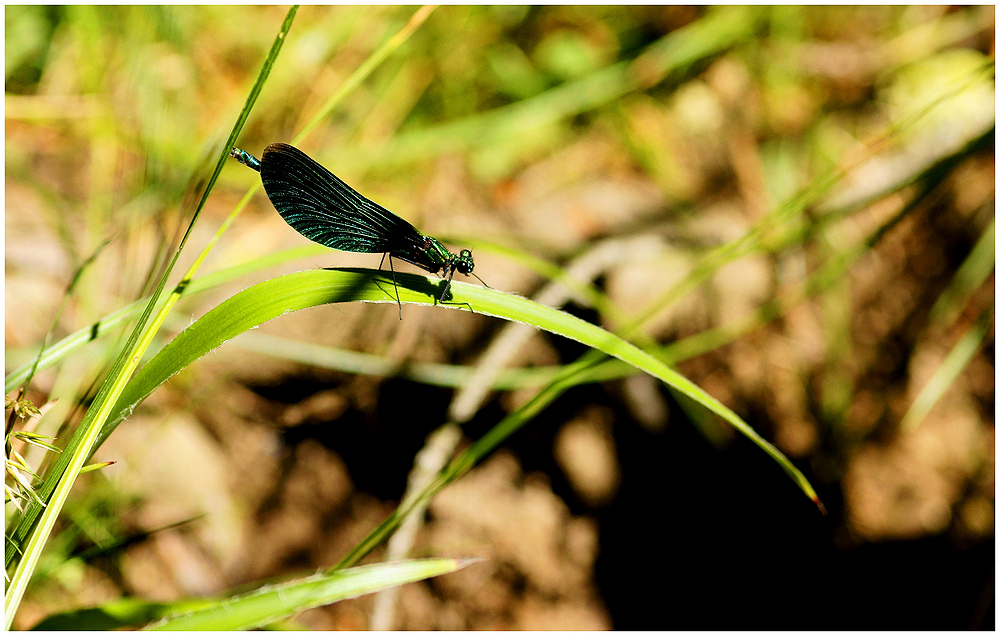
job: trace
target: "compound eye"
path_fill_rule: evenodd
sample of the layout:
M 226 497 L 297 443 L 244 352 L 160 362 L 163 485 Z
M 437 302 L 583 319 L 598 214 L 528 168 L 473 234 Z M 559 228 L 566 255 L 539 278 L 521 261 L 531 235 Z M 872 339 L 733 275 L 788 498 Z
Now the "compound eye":
M 460 251 L 459 259 L 456 265 L 456 269 L 461 273 L 467 275 L 473 271 L 474 264 L 471 251 L 467 249 Z

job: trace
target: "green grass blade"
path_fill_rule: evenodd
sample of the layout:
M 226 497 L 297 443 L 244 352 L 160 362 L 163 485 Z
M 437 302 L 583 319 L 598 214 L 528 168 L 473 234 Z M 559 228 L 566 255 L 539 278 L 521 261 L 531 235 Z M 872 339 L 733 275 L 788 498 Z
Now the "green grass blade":
M 983 343 L 988 335 L 993 322 L 994 313 L 991 309 L 981 315 L 976 323 L 955 345 L 918 395 L 900 423 L 900 428 L 905 431 L 911 431 L 917 428 L 930 412 L 933 407 L 966 366 Z
M 148 628 L 155 630 L 202 630 L 225 631 L 258 628 L 298 612 L 412 582 L 453 572 L 479 560 L 467 559 L 438 558 L 372 565 L 324 573 L 289 582 L 267 586 L 249 593 L 228 598 L 223 601 L 177 616 L 166 618 Z

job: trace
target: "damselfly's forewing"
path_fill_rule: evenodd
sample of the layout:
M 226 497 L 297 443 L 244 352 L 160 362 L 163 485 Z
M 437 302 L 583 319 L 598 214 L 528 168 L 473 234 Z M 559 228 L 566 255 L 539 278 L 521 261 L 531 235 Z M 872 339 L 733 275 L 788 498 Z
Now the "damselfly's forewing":
M 324 167 L 293 146 L 275 142 L 265 148 L 261 161 L 261 178 L 266 193 L 283 219 L 306 238 L 334 249 L 354 252 L 377 253 L 409 252 L 424 243 L 424 237 L 414 226 L 383 207 L 360 194 Z

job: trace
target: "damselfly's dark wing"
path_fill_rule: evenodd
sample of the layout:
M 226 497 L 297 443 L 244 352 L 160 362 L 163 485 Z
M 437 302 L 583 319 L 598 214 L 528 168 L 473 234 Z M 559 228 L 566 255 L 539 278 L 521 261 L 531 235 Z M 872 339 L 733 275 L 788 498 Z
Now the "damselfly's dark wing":
M 260 172 L 264 189 L 275 208 L 286 222 L 306 238 L 331 248 L 345 251 L 371 253 L 408 251 L 424 242 L 424 238 L 411 224 L 357 192 L 321 165 L 293 146 L 275 142 L 266 147 L 262 155 Z

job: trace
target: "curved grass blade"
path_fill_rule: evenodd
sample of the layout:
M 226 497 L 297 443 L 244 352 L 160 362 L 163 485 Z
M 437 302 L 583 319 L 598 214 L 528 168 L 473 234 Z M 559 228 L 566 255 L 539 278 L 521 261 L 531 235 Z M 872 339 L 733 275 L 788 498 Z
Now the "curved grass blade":
M 144 366 L 122 394 L 102 435 L 102 439 L 150 393 L 175 373 L 232 337 L 284 313 L 327 303 L 352 301 L 395 302 L 384 271 L 357 269 L 337 269 L 298 272 L 260 283 L 226 300 L 181 333 Z M 465 283 L 453 283 L 454 305 L 445 305 L 454 309 L 467 305 L 477 313 L 525 323 L 579 342 L 630 364 L 656 377 L 724 419 L 775 459 L 811 500 L 819 502 L 815 492 L 800 471 L 777 449 L 761 437 L 735 413 L 659 360 L 605 330 L 565 313 L 517 296 Z M 434 304 L 439 281 L 413 274 L 396 274 L 400 299 L 406 302 Z

